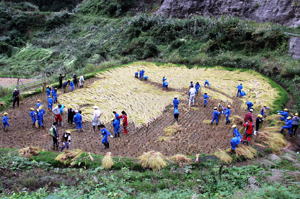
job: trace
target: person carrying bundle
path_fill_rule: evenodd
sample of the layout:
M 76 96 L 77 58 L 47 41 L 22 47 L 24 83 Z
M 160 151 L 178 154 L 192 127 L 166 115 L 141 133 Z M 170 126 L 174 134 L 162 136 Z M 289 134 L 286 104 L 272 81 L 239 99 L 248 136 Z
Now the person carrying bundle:
M 217 107 L 214 107 L 214 111 L 213 111 L 211 124 L 212 126 L 214 122 L 216 122 L 216 126 L 217 124 L 218 126 L 220 113 L 217 109 Z
M 34 108 L 31 108 L 29 114 L 32 121 L 32 126 L 34 129 L 35 125 L 35 124 L 37 120 L 37 113 Z
M 3 129 L 5 132 L 8 131 L 8 127 L 10 126 L 9 121 L 8 113 L 6 111 L 3 115 L 2 119 Z
M 105 149 L 108 149 L 109 147 L 109 141 L 108 136 L 113 137 L 110 132 L 106 129 L 105 125 L 101 124 L 100 127 L 100 131 L 103 137 L 101 143 L 102 141 L 102 143 L 105 147 Z

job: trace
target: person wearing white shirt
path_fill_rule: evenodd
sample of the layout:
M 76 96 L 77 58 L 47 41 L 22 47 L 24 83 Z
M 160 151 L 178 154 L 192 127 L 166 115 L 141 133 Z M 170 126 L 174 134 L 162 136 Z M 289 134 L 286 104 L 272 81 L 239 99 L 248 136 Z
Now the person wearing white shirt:
M 99 127 L 101 123 L 100 118 L 102 114 L 102 112 L 100 111 L 98 106 L 94 106 L 94 110 L 92 122 L 93 129 L 94 133 L 96 131 L 96 127 L 100 128 Z
M 189 106 L 190 108 L 192 104 L 193 106 L 195 102 L 196 88 L 195 90 L 194 86 L 191 86 L 190 90 L 189 91 Z

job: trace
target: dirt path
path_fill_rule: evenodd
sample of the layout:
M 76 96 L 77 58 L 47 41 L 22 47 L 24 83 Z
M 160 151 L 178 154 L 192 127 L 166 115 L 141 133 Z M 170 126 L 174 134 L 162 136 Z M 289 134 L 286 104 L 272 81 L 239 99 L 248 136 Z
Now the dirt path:
M 179 124 L 182 125 L 182 131 L 174 135 L 170 140 L 162 142 L 158 140 L 159 136 L 164 136 L 163 128 L 174 124 L 173 113 L 173 105 L 167 106 L 161 116 L 147 126 L 136 128 L 130 122 L 129 129 L 129 135 L 123 135 L 119 138 L 110 139 L 111 151 L 115 155 L 136 157 L 146 151 L 153 150 L 159 151 L 166 155 L 171 155 L 179 153 L 187 154 L 204 153 L 209 153 L 214 152 L 217 148 L 224 149 L 230 147 L 229 143 L 232 136 L 230 125 L 225 125 L 225 118 L 223 114 L 219 125 L 204 124 L 202 120 L 211 120 L 213 107 L 220 102 L 216 100 L 210 100 L 208 106 L 204 109 L 202 99 L 199 99 L 200 94 L 196 99 L 196 106 L 190 110 L 187 106 L 187 98 L 182 100 L 181 99 L 180 110 Z M 52 139 L 48 134 L 48 130 L 53 120 L 53 116 L 48 110 L 44 118 L 46 129 L 38 129 L 32 128 L 29 113 L 29 108 L 34 106 L 38 98 L 42 99 L 46 105 L 46 99 L 45 94 L 41 94 L 24 99 L 21 103 L 20 108 L 13 110 L 14 109 L 7 110 L 11 119 L 11 126 L 8 132 L 0 131 L 0 147 L 9 147 L 20 148 L 28 146 L 38 146 L 51 151 L 52 143 Z M 84 132 L 73 132 L 71 148 L 79 148 L 85 151 L 90 152 L 103 154 L 107 152 L 103 148 L 101 141 L 101 136 L 97 133 L 92 133 L 91 123 L 83 123 Z M 233 98 L 234 102 L 232 106 L 232 115 L 244 115 L 246 112 L 240 109 L 241 102 L 237 98 Z M 67 123 L 67 117 L 65 113 L 64 117 L 64 127 L 59 129 L 60 137 L 65 129 L 75 128 Z M 161 85 L 147 82 L 161 89 Z M 108 129 L 113 132 L 111 124 L 107 124 Z M 183 88 L 180 92 L 187 92 Z M 169 90 L 173 91 L 171 87 Z

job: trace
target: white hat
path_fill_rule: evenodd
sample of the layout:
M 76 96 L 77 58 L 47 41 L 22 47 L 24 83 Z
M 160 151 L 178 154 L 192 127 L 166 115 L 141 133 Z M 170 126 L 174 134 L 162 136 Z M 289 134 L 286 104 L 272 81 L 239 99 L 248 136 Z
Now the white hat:
M 75 110 L 75 113 L 78 113 L 78 110 Z
M 253 112 L 253 109 L 248 110 L 251 112 Z
M 92 107 L 95 109 L 99 109 L 99 107 L 97 106 Z

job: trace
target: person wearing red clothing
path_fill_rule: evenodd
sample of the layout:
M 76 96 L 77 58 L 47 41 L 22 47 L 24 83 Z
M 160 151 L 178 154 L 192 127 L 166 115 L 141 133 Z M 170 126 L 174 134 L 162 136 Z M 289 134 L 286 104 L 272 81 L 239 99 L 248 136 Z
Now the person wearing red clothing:
M 253 116 L 252 115 L 253 109 L 250 109 L 248 113 L 246 114 L 244 118 L 244 122 L 246 122 L 251 119 L 252 122 L 253 120 Z
M 246 127 L 246 131 L 242 139 L 242 143 L 245 144 L 249 145 L 249 144 L 251 140 L 252 134 L 253 136 L 254 125 L 252 119 L 249 119 L 245 124 L 244 122 L 244 127 Z
M 122 119 L 123 129 L 123 134 L 128 134 L 128 130 L 127 129 L 128 125 L 128 121 L 127 114 L 125 111 L 120 112 L 123 114 L 117 118 Z

